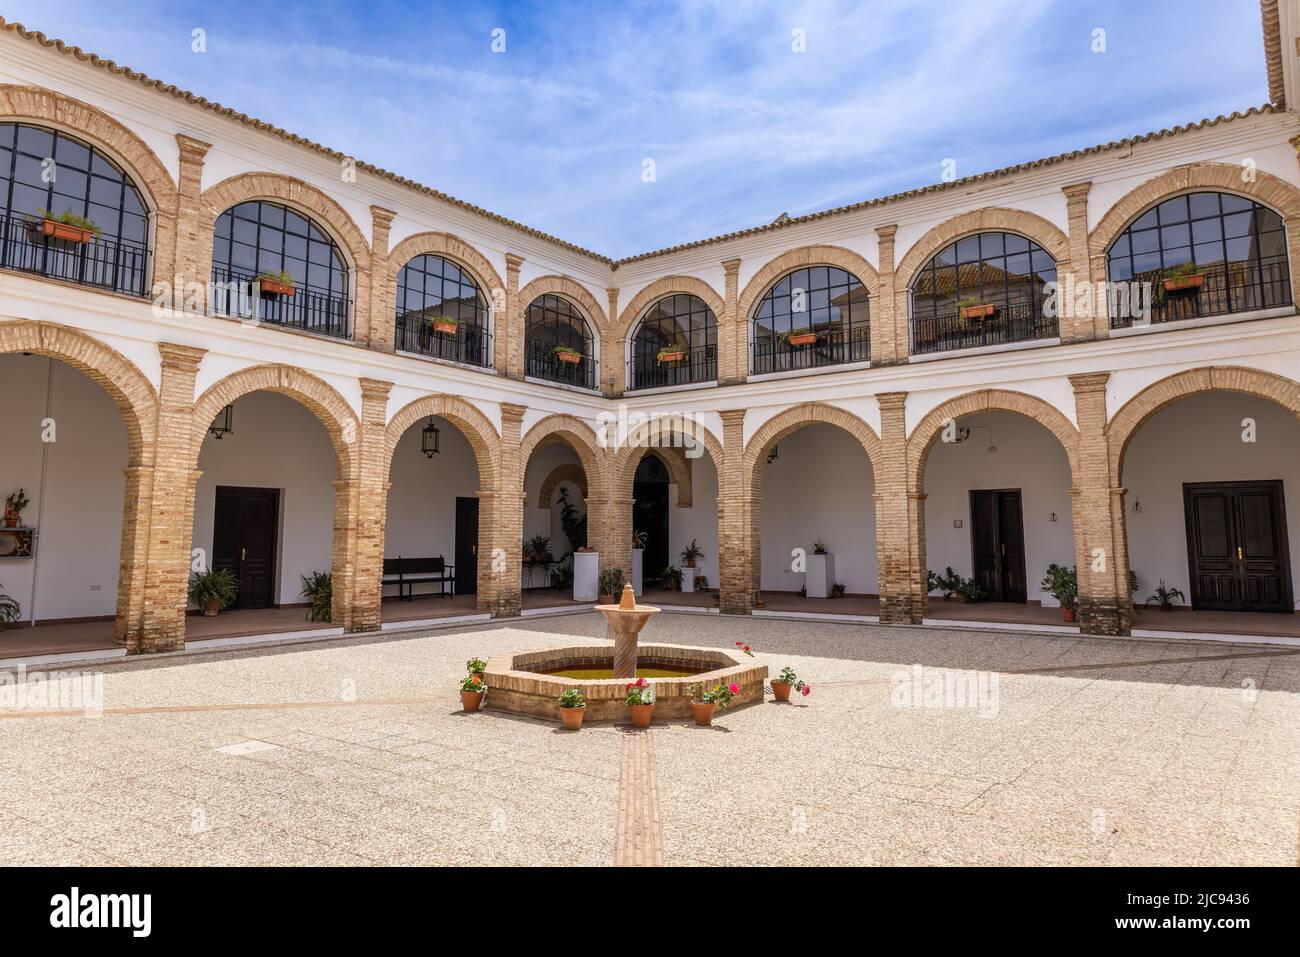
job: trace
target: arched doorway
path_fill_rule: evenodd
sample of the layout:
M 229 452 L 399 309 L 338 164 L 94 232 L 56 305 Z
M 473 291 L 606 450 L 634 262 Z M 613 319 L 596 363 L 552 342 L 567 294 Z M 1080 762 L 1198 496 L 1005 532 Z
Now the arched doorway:
M 656 455 L 645 455 L 637 465 L 633 486 L 633 530 L 636 540 L 644 540 L 643 553 L 643 569 L 650 569 L 652 574 L 670 565 L 669 538 L 670 531 L 669 510 L 669 473 L 663 462 Z

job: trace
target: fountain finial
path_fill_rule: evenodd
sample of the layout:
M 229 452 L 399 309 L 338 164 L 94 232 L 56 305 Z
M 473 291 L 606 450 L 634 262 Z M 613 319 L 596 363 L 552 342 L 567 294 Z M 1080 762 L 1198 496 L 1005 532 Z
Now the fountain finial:
M 635 610 L 636 606 L 635 594 L 630 583 L 625 583 L 620 600 L 619 605 L 620 610 L 625 611 L 630 611 Z

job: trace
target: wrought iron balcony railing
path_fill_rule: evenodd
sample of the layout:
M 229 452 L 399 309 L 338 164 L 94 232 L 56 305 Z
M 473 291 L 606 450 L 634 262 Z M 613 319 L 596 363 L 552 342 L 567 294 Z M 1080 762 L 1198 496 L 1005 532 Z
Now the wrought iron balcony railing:
M 634 356 L 628 363 L 628 390 L 662 387 L 714 381 L 717 377 L 717 345 L 710 345 L 690 349 L 683 349 L 684 355 L 681 360 L 660 361 L 657 352 Z
M 805 369 L 839 364 L 866 361 L 870 358 L 870 342 L 869 323 L 855 323 L 850 326 L 838 325 L 823 329 L 817 329 L 805 334 L 817 336 L 814 342 L 792 344 L 786 335 L 750 325 L 750 373 L 755 374 Z
M 426 316 L 409 316 L 398 314 L 396 318 L 395 333 L 395 346 L 397 350 L 475 366 L 488 367 L 492 366 L 491 337 L 487 329 L 462 322 L 458 324 L 456 333 L 437 333 Z
M 992 316 L 964 316 L 957 307 L 936 316 L 912 317 L 912 354 L 923 354 L 1049 338 L 1058 336 L 1058 320 L 1053 316 L 1044 315 L 1043 302 L 1036 298 L 1032 300 L 1014 300 L 1010 302 L 995 302 Z
M 1152 291 L 1150 323 L 1156 324 L 1292 305 L 1292 293 L 1287 256 L 1279 256 L 1261 260 L 1212 264 L 1197 268 L 1193 275 L 1204 278 L 1182 290 L 1165 290 L 1163 276 L 1159 273 L 1137 277 L 1136 282 L 1151 281 Z M 1124 328 L 1133 325 L 1135 317 L 1130 309 L 1127 315 L 1110 315 L 1111 328 Z
M 147 246 L 100 236 L 84 243 L 44 236 L 39 229 L 41 220 L 19 215 L 0 216 L 0 267 L 24 271 L 83 285 L 139 297 L 148 297 L 147 281 L 149 252 Z
M 213 266 L 208 308 L 212 313 L 244 318 L 256 318 L 263 322 L 299 329 L 340 339 L 352 339 L 350 299 L 338 294 L 325 292 L 305 286 L 296 286 L 291 294 L 274 294 L 261 292 L 259 282 L 253 274 Z
M 578 362 L 563 361 L 556 354 L 553 346 L 542 343 L 529 344 L 525 355 L 526 363 L 525 374 L 531 377 L 593 390 L 599 388 L 598 363 L 590 348 L 584 350 Z

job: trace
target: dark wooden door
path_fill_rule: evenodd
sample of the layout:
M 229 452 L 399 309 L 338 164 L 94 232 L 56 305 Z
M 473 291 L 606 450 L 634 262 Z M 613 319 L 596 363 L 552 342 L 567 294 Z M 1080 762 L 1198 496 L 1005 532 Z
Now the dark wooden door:
M 633 485 L 633 532 L 645 532 L 647 537 L 642 558 L 643 581 L 656 584 L 671 561 L 669 549 L 669 486 L 667 469 L 656 456 L 646 454 L 638 466 Z
M 479 500 L 475 497 L 456 497 L 455 543 L 455 594 L 473 594 L 477 592 L 477 554 L 479 530 Z
M 251 609 L 271 607 L 276 603 L 274 594 L 279 491 L 275 489 L 228 487 L 219 486 L 216 490 L 214 523 L 212 568 L 231 570 L 239 582 L 239 592 L 232 608 Z
M 987 601 L 1024 602 L 1027 597 L 1021 490 L 971 490 L 971 531 L 973 576 L 985 591 Z
M 1282 481 L 1218 483 L 1184 483 L 1184 497 L 1192 607 L 1196 609 L 1259 612 L 1288 612 L 1292 610 L 1291 573 Z

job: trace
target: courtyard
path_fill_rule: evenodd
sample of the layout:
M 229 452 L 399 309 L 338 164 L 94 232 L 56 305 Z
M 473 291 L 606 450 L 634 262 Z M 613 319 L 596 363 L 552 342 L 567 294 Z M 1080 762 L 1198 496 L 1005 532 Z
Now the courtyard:
M 468 658 L 606 640 L 604 623 L 588 612 L 140 659 L 93 665 L 104 676 L 102 717 L 67 711 L 0 711 L 0 851 L 12 865 L 306 865 L 310 864 L 681 865 L 1295 865 L 1300 817 L 1300 648 L 1274 646 L 730 617 L 667 611 L 648 625 L 642 640 L 730 649 L 743 641 L 773 676 L 789 664 L 813 687 L 810 696 L 722 712 L 710 728 L 657 720 L 648 732 L 602 724 L 567 733 L 554 723 L 490 712 L 462 713 L 456 689 Z M 943 700 L 921 690 L 954 678 L 974 678 L 979 700 Z

